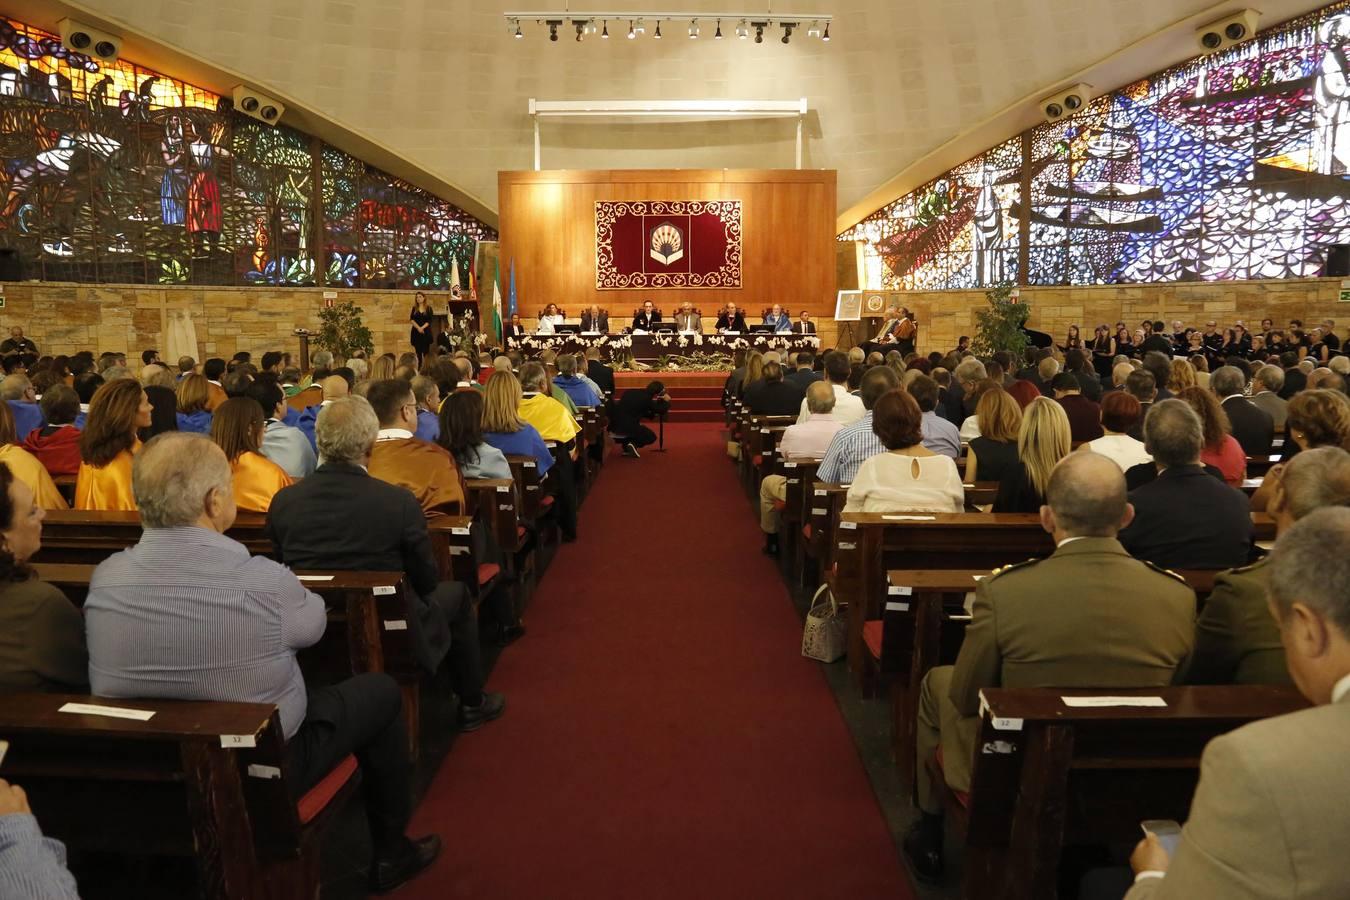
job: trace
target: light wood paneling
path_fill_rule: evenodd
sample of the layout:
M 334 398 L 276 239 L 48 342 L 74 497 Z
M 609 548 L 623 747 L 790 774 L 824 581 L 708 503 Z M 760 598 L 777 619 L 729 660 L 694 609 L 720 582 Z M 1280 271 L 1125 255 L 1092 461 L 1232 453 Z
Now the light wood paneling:
M 515 264 L 521 315 L 531 319 L 549 302 L 559 303 L 572 318 L 592 302 L 610 311 L 616 322 L 648 298 L 669 314 L 686 298 L 707 315 L 730 301 L 757 316 L 761 308 L 778 301 L 795 311 L 805 308 L 817 315 L 833 312 L 836 274 L 834 223 L 836 172 L 821 170 L 641 170 L 579 171 L 499 172 L 499 194 L 504 292 L 511 259 Z M 738 289 L 597 290 L 595 286 L 595 205 L 596 201 L 740 200 L 742 204 L 742 287 Z

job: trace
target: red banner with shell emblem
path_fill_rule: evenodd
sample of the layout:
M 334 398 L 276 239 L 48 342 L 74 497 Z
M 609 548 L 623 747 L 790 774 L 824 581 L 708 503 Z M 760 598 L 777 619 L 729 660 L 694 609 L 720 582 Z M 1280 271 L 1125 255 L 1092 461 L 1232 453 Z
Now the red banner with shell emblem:
M 741 284 L 741 201 L 688 201 L 596 202 L 596 288 L 606 290 L 669 288 L 708 289 L 740 288 Z

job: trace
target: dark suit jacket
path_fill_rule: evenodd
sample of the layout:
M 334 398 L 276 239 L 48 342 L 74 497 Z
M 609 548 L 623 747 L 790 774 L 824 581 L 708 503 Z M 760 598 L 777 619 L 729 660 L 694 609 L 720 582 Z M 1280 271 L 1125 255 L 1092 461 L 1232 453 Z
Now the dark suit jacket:
M 647 392 L 646 388 L 632 388 L 625 391 L 621 397 L 614 403 L 609 429 L 614 434 L 631 434 L 640 424 L 643 419 L 653 418 L 669 409 L 669 404 L 664 401 L 657 401 Z
M 1280 397 L 1287 400 L 1307 387 L 1307 376 L 1301 369 L 1295 367 L 1285 370 L 1285 379 L 1283 387 L 1279 392 Z
M 515 337 L 524 336 L 526 332 L 523 325 L 518 326 L 510 323 L 503 324 L 503 333 L 504 337 Z
M 650 331 L 653 325 L 663 322 L 661 314 L 657 312 L 653 312 L 649 318 L 645 312 L 639 312 L 633 319 L 631 327 L 634 330 Z
M 1173 344 L 1169 339 L 1160 334 L 1152 334 L 1139 346 L 1139 353 L 1141 357 L 1144 353 L 1155 351 L 1161 352 L 1170 357 L 1173 355 Z
M 738 311 L 734 319 L 730 321 L 725 313 L 720 314 L 715 324 L 715 330 L 725 330 L 743 333 L 747 332 L 748 328 L 745 321 L 743 313 Z
M 1266 411 L 1261 409 L 1244 397 L 1235 395 L 1222 400 L 1222 407 L 1229 417 L 1232 435 L 1239 443 L 1248 456 L 1266 456 L 1270 454 L 1274 433 L 1273 418 Z
M 798 369 L 785 376 L 784 380 L 790 383 L 797 385 L 804 393 L 808 386 L 812 383 L 823 379 L 823 373 L 808 369 Z
M 816 334 L 816 326 L 814 322 L 809 322 L 803 323 L 799 320 L 793 322 L 791 332 L 799 334 Z
M 591 320 L 591 312 L 588 310 L 582 313 L 580 319 L 581 330 L 584 332 L 593 331 L 607 334 L 609 330 L 608 313 L 602 310 L 599 314 L 597 323 Z
M 771 383 L 761 380 L 751 385 L 745 390 L 743 398 L 751 413 L 757 415 L 794 416 L 799 413 L 805 389 L 792 382 L 782 381 Z
M 1104 435 L 1100 419 L 1100 405 L 1079 394 L 1070 394 L 1057 401 L 1065 411 L 1069 421 L 1071 432 L 1071 440 L 1075 442 L 1094 440 Z
M 266 532 L 284 564 L 293 568 L 386 571 L 403 571 L 416 595 L 416 614 L 407 619 L 419 662 L 433 672 L 450 648 L 450 629 L 441 606 L 421 600 L 435 591 L 441 579 L 432 553 L 424 513 L 412 492 L 368 475 L 360 466 L 326 463 L 306 478 L 276 493 L 267 515 Z
M 598 385 L 606 395 L 612 395 L 615 389 L 614 372 L 610 367 L 606 366 L 598 360 L 588 360 L 586 375 Z
M 1166 469 L 1153 481 L 1129 492 L 1128 497 L 1135 510 L 1133 522 L 1118 535 L 1122 543 L 1133 556 L 1170 569 L 1225 569 L 1244 565 L 1248 562 L 1253 532 L 1249 501 L 1243 492 L 1212 477 L 1196 464 Z
M 1083 372 L 1077 372 L 1073 373 L 1080 386 L 1083 396 L 1094 403 L 1100 403 L 1103 390 L 1101 382 L 1094 369 Z

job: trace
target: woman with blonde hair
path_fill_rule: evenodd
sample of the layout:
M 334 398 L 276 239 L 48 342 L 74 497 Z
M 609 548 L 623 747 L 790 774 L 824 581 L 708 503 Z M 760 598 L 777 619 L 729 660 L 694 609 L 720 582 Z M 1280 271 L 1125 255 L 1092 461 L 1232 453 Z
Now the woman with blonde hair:
M 1246 475 L 1246 455 L 1238 441 L 1232 436 L 1230 420 L 1213 393 L 1203 388 L 1197 386 L 1183 389 L 1177 396 L 1193 408 L 1201 420 L 1203 442 L 1200 463 L 1218 468 L 1227 483 L 1234 487 L 1240 487 Z
M 1024 409 L 1017 441 L 1018 461 L 1000 480 L 999 490 L 992 508 L 992 512 L 1038 512 L 1043 502 L 1053 468 L 1071 451 L 1070 427 L 1066 413 L 1059 403 L 1049 398 L 1039 396 Z
M 531 455 L 537 460 L 539 478 L 543 477 L 554 463 L 552 453 L 537 430 L 519 416 L 519 409 L 524 394 L 515 375 L 509 371 L 497 371 L 490 377 L 484 390 L 484 404 L 482 428 L 484 441 L 507 455 Z
M 1195 370 L 1195 381 L 1197 386 L 1207 389 L 1209 385 L 1210 374 L 1208 361 L 1205 355 L 1201 354 L 1193 354 L 1188 360 Z
M 1177 358 L 1172 360 L 1169 378 L 1166 386 L 1167 390 L 1175 394 L 1189 387 L 1198 386 L 1195 367 L 1186 359 Z
M 1018 437 L 1024 413 L 1017 400 L 1003 388 L 991 388 L 984 391 L 977 404 L 975 415 L 980 433 L 969 441 L 964 481 L 970 483 L 977 481 L 999 481 L 1018 464 Z
M 8 403 L 0 402 L 0 463 L 7 465 L 14 478 L 28 487 L 32 494 L 36 505 L 44 509 L 67 509 L 68 505 L 55 485 L 51 476 L 41 461 L 18 443 L 13 414 Z
M 747 358 L 745 372 L 735 391 L 737 397 L 743 397 L 745 390 L 754 383 L 762 379 L 765 365 L 763 355 L 760 351 L 753 351 Z
M 396 357 L 391 353 L 385 353 L 378 357 L 371 366 L 369 374 L 370 381 L 379 381 L 393 379 L 396 367 Z
M 276 493 L 294 482 L 276 463 L 259 453 L 265 428 L 265 416 L 259 402 L 249 397 L 235 397 L 227 400 L 216 409 L 211 428 L 211 439 L 222 449 L 231 465 L 233 490 L 236 506 L 242 511 L 267 512 Z
M 190 374 L 179 382 L 176 392 L 176 415 L 178 430 L 202 434 L 209 434 L 212 426 L 212 414 L 208 407 L 211 399 L 210 382 L 203 374 Z
M 141 385 L 131 378 L 111 380 L 97 389 L 92 398 L 80 439 L 81 464 L 77 479 L 75 508 L 93 510 L 137 510 L 132 487 L 132 461 L 141 446 L 137 430 L 151 426 L 152 407 Z

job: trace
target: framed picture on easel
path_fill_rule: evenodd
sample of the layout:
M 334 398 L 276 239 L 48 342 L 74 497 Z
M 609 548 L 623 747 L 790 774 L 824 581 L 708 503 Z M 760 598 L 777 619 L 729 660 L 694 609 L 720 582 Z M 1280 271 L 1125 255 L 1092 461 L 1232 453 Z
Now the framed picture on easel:
M 839 346 L 847 348 L 852 346 L 856 341 L 852 323 L 860 321 L 862 312 L 863 292 L 856 290 L 842 290 L 838 292 L 834 318 L 839 325 L 837 342 Z

